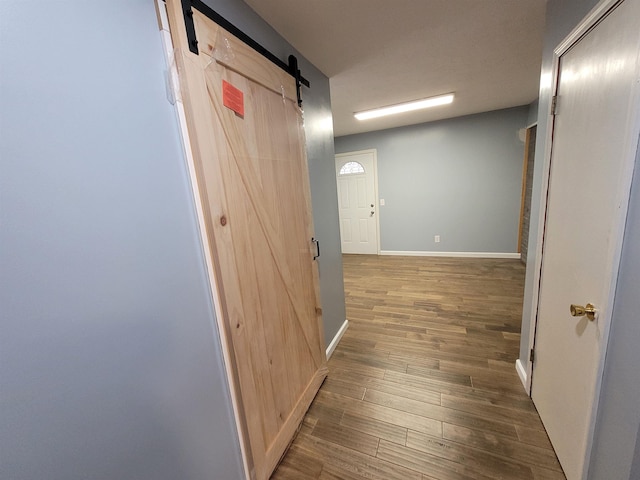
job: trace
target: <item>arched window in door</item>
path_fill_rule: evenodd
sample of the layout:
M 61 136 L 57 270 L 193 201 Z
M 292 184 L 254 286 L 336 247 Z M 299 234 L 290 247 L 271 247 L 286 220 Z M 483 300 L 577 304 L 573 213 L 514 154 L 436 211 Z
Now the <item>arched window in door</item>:
M 363 165 L 356 161 L 352 161 L 344 164 L 339 171 L 339 175 L 346 175 L 366 173 L 364 168 Z

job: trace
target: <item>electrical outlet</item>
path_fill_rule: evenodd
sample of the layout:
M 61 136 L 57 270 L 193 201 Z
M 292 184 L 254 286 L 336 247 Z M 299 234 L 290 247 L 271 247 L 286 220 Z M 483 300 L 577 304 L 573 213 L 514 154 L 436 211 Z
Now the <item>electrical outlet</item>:
M 440 235 L 435 235 L 434 238 L 434 242 L 436 243 L 440 243 L 441 239 L 440 240 Z

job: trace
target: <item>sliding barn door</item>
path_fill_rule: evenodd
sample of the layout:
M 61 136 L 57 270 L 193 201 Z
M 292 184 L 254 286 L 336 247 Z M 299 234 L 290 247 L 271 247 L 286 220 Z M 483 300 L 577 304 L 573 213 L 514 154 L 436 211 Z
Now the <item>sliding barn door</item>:
M 254 478 L 267 479 L 285 451 L 327 372 L 314 253 L 310 198 L 302 115 L 297 103 L 295 82 L 292 77 L 194 9 L 194 18 L 199 54 L 189 52 L 180 2 L 168 0 L 167 4 L 188 127 L 216 276 L 215 280 L 233 365 L 240 418 L 245 432 L 245 448 Z

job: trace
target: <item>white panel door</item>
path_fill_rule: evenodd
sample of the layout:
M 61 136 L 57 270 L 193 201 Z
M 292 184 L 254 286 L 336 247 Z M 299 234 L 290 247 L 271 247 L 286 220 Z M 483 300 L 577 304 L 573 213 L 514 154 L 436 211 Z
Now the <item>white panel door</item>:
M 376 154 L 374 149 L 365 151 L 349 153 L 336 155 L 336 168 L 342 253 L 357 254 L 378 254 L 378 233 L 376 182 Z
M 542 267 L 532 384 L 532 396 L 568 480 L 584 479 L 589 454 L 593 412 L 600 385 L 603 358 L 611 315 L 613 292 L 619 261 L 620 244 L 638 135 L 637 119 L 640 39 L 640 0 L 626 0 L 615 9 L 560 57 L 558 84 L 558 107 L 554 122 L 552 153 Z M 592 303 L 598 311 L 596 319 L 570 314 L 570 304 L 584 305 Z

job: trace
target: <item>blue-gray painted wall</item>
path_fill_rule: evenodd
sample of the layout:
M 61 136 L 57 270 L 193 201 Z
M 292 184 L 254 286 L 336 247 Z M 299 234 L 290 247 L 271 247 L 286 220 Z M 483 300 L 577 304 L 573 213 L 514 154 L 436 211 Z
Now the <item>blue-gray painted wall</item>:
M 640 159 L 637 159 L 623 248 L 621 265 L 613 311 L 613 316 L 596 429 L 589 479 L 638 480 L 640 449 L 637 438 L 640 425 L 640 374 L 640 350 L 636 347 L 640 342 L 640 324 L 637 313 L 640 309 L 640 297 L 637 292 L 640 281 L 640 178 L 638 174 Z M 538 134 L 534 172 L 533 197 L 529 243 L 532 247 L 537 241 L 540 198 L 543 180 L 544 147 L 550 109 L 551 85 L 545 81 L 551 74 L 553 67 L 553 50 L 597 3 L 597 0 L 548 0 L 547 9 L 538 116 Z M 520 360 L 525 365 L 528 361 L 528 352 L 531 305 L 535 265 L 538 261 L 531 248 L 527 263 Z
M 10 480 L 148 479 L 152 480 L 244 478 L 239 447 L 196 218 L 173 106 L 166 101 L 163 54 L 153 0 L 116 0 L 100 2 L 2 0 L 0 4 L 0 478 Z M 321 286 L 328 338 L 345 319 L 334 181 L 332 132 L 326 128 L 329 105 L 328 80 L 301 58 L 303 72 L 316 88 L 305 92 L 305 111 L 314 203 L 327 201 L 315 211 L 317 233 L 323 241 Z M 240 0 L 211 2 L 222 14 L 234 16 L 234 23 L 270 38 L 269 46 L 284 59 L 290 52 L 285 43 Z
M 385 200 L 385 206 L 378 207 L 380 226 L 380 249 L 384 251 L 423 251 L 516 253 L 521 199 L 524 145 L 517 132 L 526 126 L 529 106 L 508 109 L 405 127 L 335 138 L 336 153 L 375 148 L 377 152 L 379 197 Z M 441 243 L 434 243 L 434 235 L 440 235 Z

